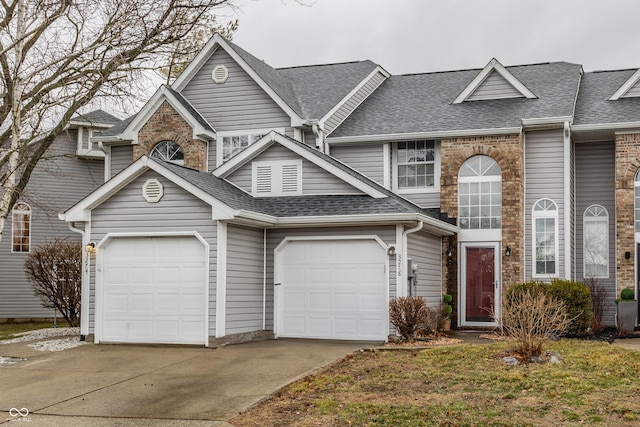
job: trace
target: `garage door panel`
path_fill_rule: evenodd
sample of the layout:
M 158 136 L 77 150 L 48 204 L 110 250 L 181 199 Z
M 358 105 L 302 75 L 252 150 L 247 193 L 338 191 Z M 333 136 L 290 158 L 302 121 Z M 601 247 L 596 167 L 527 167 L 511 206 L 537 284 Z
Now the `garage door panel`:
M 278 309 L 280 322 L 277 331 L 279 336 L 320 338 L 384 340 L 388 332 L 387 307 L 388 299 L 386 271 L 387 267 L 387 252 L 374 240 L 314 240 L 289 242 L 279 254 L 279 275 L 282 285 L 278 290 L 280 305 Z M 362 316 L 372 317 L 364 329 L 360 324 Z
M 193 237 L 161 237 L 157 238 L 114 238 L 104 250 L 102 340 L 118 342 L 205 344 L 206 335 L 205 322 L 206 290 L 205 255 L 202 244 Z

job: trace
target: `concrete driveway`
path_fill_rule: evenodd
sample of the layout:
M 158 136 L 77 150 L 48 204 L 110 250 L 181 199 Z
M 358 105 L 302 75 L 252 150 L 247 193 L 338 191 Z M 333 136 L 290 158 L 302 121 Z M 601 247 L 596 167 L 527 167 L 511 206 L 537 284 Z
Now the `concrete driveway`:
M 0 424 L 31 420 L 38 426 L 163 426 L 229 426 L 225 421 L 258 402 L 292 381 L 359 349 L 366 347 L 366 343 L 354 342 L 280 339 L 211 349 L 192 347 L 116 345 L 87 345 L 55 353 L 36 352 L 23 343 L 0 346 L 0 356 L 24 357 L 28 359 L 13 365 L 0 367 Z M 30 414 L 24 418 L 10 408 L 27 408 Z

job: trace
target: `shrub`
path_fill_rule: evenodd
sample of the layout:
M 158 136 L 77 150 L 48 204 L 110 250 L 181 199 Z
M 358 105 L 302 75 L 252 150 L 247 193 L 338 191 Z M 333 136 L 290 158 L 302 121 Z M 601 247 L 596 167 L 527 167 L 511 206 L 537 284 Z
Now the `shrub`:
M 590 278 L 585 283 L 589 290 L 591 295 L 593 316 L 590 328 L 590 332 L 598 332 L 604 329 L 603 320 L 606 302 L 607 292 L 607 287 L 601 284 L 597 278 Z
M 82 259 L 82 245 L 78 243 L 57 239 L 52 242 L 45 243 L 33 249 L 29 254 L 25 262 L 25 269 L 27 277 L 32 284 L 34 294 L 41 298 L 43 307 L 57 309 L 72 328 L 79 326 L 79 319 L 81 296 Z
M 620 295 L 622 300 L 633 300 L 635 299 L 635 295 L 633 289 L 629 288 L 626 288 L 622 290 Z
M 431 310 L 428 308 L 424 299 L 420 297 L 401 297 L 393 299 L 390 303 L 390 321 L 396 329 L 399 334 L 405 339 L 411 341 L 415 339 L 416 335 L 419 330 L 429 328 L 429 318 Z
M 548 340 L 562 334 L 566 329 L 570 322 L 564 302 L 543 292 L 536 286 L 525 286 L 508 293 L 502 305 L 501 319 L 498 319 L 496 313 L 492 311 L 492 316 L 496 321 L 501 320 L 501 325 L 504 333 L 515 340 L 515 346 L 512 350 L 520 356 L 526 364 L 534 356 L 538 356 L 542 353 L 544 345 Z
M 557 279 L 548 284 L 548 289 L 549 295 L 555 297 L 564 302 L 567 310 L 568 317 L 571 323 L 567 329 L 567 333 L 577 335 L 581 335 L 585 333 L 591 325 L 593 317 L 593 308 L 591 294 L 588 287 L 584 283 Z
M 549 284 L 542 282 L 532 281 L 510 286 L 505 295 L 505 300 L 509 300 L 512 295 L 517 295 L 523 292 L 529 292 L 533 295 L 543 294 L 557 299 L 563 302 L 566 309 L 570 324 L 566 331 L 567 333 L 577 335 L 584 334 L 591 325 L 593 317 L 593 308 L 590 290 L 584 283 L 556 279 Z

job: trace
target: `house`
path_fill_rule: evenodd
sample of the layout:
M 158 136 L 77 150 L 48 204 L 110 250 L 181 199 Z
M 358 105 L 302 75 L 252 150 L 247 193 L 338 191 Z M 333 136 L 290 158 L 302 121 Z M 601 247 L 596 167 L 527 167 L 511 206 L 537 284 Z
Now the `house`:
M 172 86 L 161 86 L 139 113 L 91 139 L 104 147 L 106 183 L 60 215 L 97 249 L 83 254 L 90 265 L 83 284 L 82 334 L 101 342 L 216 344 L 277 337 L 383 340 L 389 335 L 388 300 L 404 295 L 423 295 L 431 306 L 440 306 L 442 292 L 453 293 L 457 324 L 462 327 L 495 327 L 487 308 L 499 310 L 502 294 L 507 285 L 532 279 L 546 281 L 556 278 L 596 281 L 607 289 L 605 323 L 614 324 L 614 300 L 621 288 L 636 287 L 638 230 L 636 185 L 640 159 L 640 71 L 583 72 L 581 65 L 559 62 L 506 67 L 494 58 L 482 69 L 395 76 L 370 61 L 275 69 L 231 42 L 214 36 Z
M 0 320 L 50 318 L 54 316 L 53 310 L 42 307 L 40 298 L 33 294 L 32 287 L 25 275 L 24 264 L 27 256 L 32 248 L 56 238 L 66 238 L 80 241 L 80 234 L 71 231 L 67 225 L 58 219 L 58 212 L 64 210 L 104 182 L 104 153 L 90 141 L 90 137 L 122 121 L 100 109 L 86 114 L 74 116 L 67 129 L 59 135 L 35 169 L 27 186 L 8 216 L 0 243 Z

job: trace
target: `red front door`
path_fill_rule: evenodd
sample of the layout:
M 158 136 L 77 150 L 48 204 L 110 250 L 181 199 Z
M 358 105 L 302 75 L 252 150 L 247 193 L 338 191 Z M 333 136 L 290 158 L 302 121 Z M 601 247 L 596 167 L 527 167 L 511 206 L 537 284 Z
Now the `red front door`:
M 494 322 L 490 315 L 494 306 L 495 298 L 495 247 L 466 247 L 465 252 L 466 256 L 465 279 L 465 322 Z

